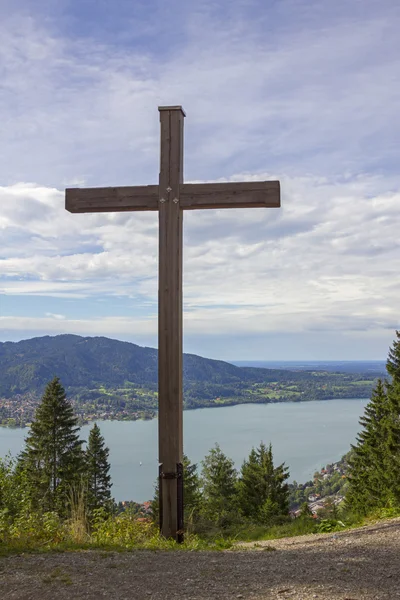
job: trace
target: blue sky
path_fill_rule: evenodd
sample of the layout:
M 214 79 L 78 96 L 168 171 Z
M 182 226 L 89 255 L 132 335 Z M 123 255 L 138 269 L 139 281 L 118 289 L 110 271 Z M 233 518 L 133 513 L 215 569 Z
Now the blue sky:
M 70 215 L 64 211 L 65 186 L 139 185 L 157 183 L 159 140 L 158 105 L 182 104 L 188 114 L 185 123 L 185 181 L 282 180 L 282 208 L 191 212 L 184 217 L 184 351 L 230 360 L 329 359 L 384 359 L 400 322 L 400 247 L 399 234 L 400 178 L 398 170 L 400 83 L 400 6 L 395 0 L 279 1 L 226 0 L 190 3 L 186 1 L 18 0 L 0 4 L 0 293 L 0 340 L 16 340 L 42 334 L 73 333 L 107 336 L 157 346 L 157 214 Z

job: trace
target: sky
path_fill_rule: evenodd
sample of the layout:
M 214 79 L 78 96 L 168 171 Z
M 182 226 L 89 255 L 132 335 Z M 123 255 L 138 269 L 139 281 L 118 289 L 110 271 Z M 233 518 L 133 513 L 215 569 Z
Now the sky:
M 158 214 L 152 213 L 69 214 L 64 207 L 64 187 L 157 184 L 159 163 L 159 105 L 182 105 L 185 110 L 185 182 L 281 180 L 282 208 L 191 211 L 184 214 L 184 351 L 225 360 L 384 360 L 400 323 L 400 179 L 398 153 L 400 138 L 400 4 L 395 0 L 167 0 L 0 0 L 0 342 L 64 333 L 100 335 L 157 347 L 157 318 Z

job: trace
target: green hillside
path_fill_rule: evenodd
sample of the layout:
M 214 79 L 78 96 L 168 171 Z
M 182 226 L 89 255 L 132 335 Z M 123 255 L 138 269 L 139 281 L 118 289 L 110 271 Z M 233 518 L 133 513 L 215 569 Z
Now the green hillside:
M 157 407 L 157 350 L 103 337 L 83 337 L 75 335 L 54 335 L 14 342 L 0 343 L 0 418 L 3 423 L 12 418 L 22 422 L 30 419 L 47 382 L 57 375 L 74 403 L 77 411 L 84 419 L 102 415 L 106 418 L 138 418 L 138 411 L 154 411 Z M 333 373 L 329 372 L 239 367 L 223 361 L 213 360 L 190 354 L 184 354 L 184 400 L 186 408 L 226 405 L 249 402 L 265 402 L 319 400 L 334 398 L 366 397 L 370 395 L 375 374 Z M 144 416 L 154 416 L 154 412 L 149 412 Z
M 0 343 L 0 395 L 7 397 L 28 392 L 42 392 L 46 383 L 56 375 L 62 380 L 64 386 L 68 388 L 104 386 L 108 387 L 124 385 L 127 381 L 139 384 L 157 384 L 157 350 L 103 337 L 83 337 L 75 335 L 59 335 L 54 337 L 47 336 L 20 341 Z M 262 380 L 277 376 L 285 377 L 286 372 L 236 367 L 226 362 L 208 359 L 190 354 L 184 354 L 184 380 L 190 382 L 206 382 L 220 384 Z

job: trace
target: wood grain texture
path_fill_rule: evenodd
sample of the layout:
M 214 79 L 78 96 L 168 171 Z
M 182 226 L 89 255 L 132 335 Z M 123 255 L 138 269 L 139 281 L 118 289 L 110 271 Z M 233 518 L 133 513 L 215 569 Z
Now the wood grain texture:
M 165 111 L 169 112 L 176 111 L 180 111 L 183 115 L 185 118 L 186 114 L 182 106 L 178 105 L 174 105 L 176 106 L 159 106 L 158 109 L 160 112 Z
M 180 198 L 180 208 L 187 210 L 220 208 L 280 207 L 280 188 L 279 181 L 267 181 L 265 182 L 250 182 L 191 184 L 181 184 L 175 191 L 173 198 Z M 149 210 L 154 211 L 159 209 L 159 189 L 155 184 L 148 186 L 136 186 L 97 188 L 71 188 L 66 190 L 66 209 L 73 213 L 104 212 L 137 211 Z M 161 191 L 161 197 L 168 198 L 167 185 Z
M 159 312 L 158 394 L 159 458 L 164 473 L 175 473 L 179 462 L 183 461 L 183 440 L 182 363 L 182 251 L 183 247 L 182 224 L 183 214 L 179 204 L 180 185 L 183 179 L 183 112 L 175 110 L 160 111 L 161 131 L 161 153 L 159 187 Z M 177 539 L 178 523 L 177 479 L 162 479 L 162 535 Z
M 150 185 L 148 186 L 137 186 L 94 188 L 72 188 L 66 189 L 66 195 L 65 206 L 66 210 L 73 213 L 108 212 L 158 210 L 158 185 Z
M 280 185 L 279 181 L 266 181 L 264 182 L 250 182 L 187 184 L 181 185 L 181 207 L 186 210 L 203 209 L 266 207 L 280 207 Z

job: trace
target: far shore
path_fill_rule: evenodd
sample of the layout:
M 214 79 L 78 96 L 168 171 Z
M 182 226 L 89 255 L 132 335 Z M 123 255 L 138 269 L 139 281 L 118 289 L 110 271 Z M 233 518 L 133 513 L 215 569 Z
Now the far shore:
M 229 407 L 243 405 L 285 404 L 300 404 L 312 402 L 325 402 L 339 400 L 351 400 L 358 401 L 369 400 L 369 398 L 358 398 L 360 397 L 350 398 L 346 397 L 340 398 L 336 397 L 334 398 L 325 398 L 317 400 L 309 400 L 305 399 L 297 400 L 289 400 L 283 401 L 277 400 L 273 400 L 265 402 L 231 402 L 222 404 L 216 404 L 209 406 L 188 407 L 183 409 L 185 411 L 199 410 Z M 116 417 L 114 418 L 96 417 L 89 420 L 88 419 L 79 422 L 79 426 L 85 426 L 98 421 L 114 421 L 121 422 L 144 421 L 149 421 L 157 418 L 158 409 L 153 408 L 145 410 L 151 410 L 155 413 L 153 417 L 142 417 L 129 419 L 129 417 L 120 418 Z M 23 426 L 16 424 L 17 425 L 0 424 L 0 428 L 13 429 L 24 429 L 30 427 L 31 423 L 27 423 Z

